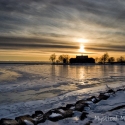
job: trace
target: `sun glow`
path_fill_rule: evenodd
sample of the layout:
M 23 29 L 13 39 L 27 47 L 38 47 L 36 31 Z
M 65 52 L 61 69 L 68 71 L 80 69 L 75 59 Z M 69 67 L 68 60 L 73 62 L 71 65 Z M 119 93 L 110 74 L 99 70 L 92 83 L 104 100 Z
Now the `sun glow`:
M 78 38 L 77 41 L 78 42 L 82 43 L 86 43 L 87 41 L 87 40 L 82 38 Z
M 79 53 L 80 51 L 81 53 L 85 52 L 84 45 L 80 45 Z

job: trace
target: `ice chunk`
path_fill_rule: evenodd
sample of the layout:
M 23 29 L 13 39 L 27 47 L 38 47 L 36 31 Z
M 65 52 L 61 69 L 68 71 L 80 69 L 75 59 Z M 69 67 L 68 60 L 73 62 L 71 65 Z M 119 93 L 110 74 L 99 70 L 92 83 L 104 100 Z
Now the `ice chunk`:
M 25 125 L 34 125 L 31 121 L 25 120 L 23 121 L 27 124 Z
M 54 118 L 52 117 L 58 117 L 63 115 L 57 113 L 53 113 L 48 117 Z
M 62 109 L 60 109 L 58 110 L 62 113 L 64 113 L 66 112 Z

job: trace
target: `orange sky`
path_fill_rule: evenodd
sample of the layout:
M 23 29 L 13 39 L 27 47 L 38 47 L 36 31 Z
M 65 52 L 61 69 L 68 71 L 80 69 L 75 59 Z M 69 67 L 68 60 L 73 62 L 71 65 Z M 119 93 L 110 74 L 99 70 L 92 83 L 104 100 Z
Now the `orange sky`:
M 23 61 L 49 61 L 49 56 L 54 53 L 58 56 L 58 55 L 63 54 L 67 54 L 71 57 L 75 57 L 73 56 L 84 53 L 90 57 L 99 57 L 106 52 L 108 52 L 110 56 L 118 57 L 121 56 L 125 56 L 125 27 L 124 23 L 125 17 L 125 1 L 123 0 L 118 1 L 118 0 L 109 1 L 109 0 L 102 1 L 98 0 L 79 0 L 75 1 L 69 0 L 49 0 L 43 1 L 37 0 L 39 1 L 29 0 L 22 1 L 16 0 L 11 1 L 5 0 L 1 0 L 0 3 L 0 60 L 3 61 L 7 60 L 8 61 L 16 61 L 14 60 Z

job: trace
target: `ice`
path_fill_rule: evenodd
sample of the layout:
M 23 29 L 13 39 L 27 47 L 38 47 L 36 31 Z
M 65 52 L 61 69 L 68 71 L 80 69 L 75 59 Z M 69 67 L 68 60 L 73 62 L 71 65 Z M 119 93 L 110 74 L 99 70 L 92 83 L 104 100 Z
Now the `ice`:
M 63 109 L 59 109 L 60 112 L 64 113 L 65 111 Z
M 98 65 L 84 66 L 70 66 L 57 65 L 59 66 L 53 65 L 0 65 L 0 118 L 15 118 L 15 117 L 27 114 L 33 114 L 37 110 L 41 110 L 45 112 L 52 108 L 56 108 L 62 106 L 66 106 L 66 104 L 74 103 L 81 99 L 85 99 L 93 95 L 97 96 L 101 92 L 107 91 L 107 86 L 114 89 L 121 88 L 125 85 L 125 76 L 124 74 L 125 70 L 125 66 Z M 89 102 L 90 108 L 87 109 L 87 112 L 90 112 L 87 119 L 84 121 L 78 121 L 79 117 L 77 115 L 72 118 L 68 118 L 67 120 L 58 121 L 57 123 L 53 123 L 49 121 L 45 122 L 45 124 L 51 123 L 59 125 L 66 124 L 72 124 L 72 125 L 85 123 L 90 120 L 94 122 L 91 124 L 99 124 L 98 121 L 94 121 L 94 116 L 98 114 L 103 116 L 102 114 L 111 116 L 114 114 L 125 115 L 125 112 L 121 109 L 117 111 L 107 112 L 109 110 L 114 107 L 125 104 L 124 96 L 124 92 L 118 92 L 114 95 L 110 95 L 109 101 L 101 101 L 97 104 L 93 104 L 92 102 Z M 104 124 L 108 124 L 111 122 L 104 122 Z M 122 121 L 116 121 L 121 124 L 122 124 Z M 111 124 L 115 124 L 112 121 Z M 63 110 L 60 111 L 63 112 Z
M 56 113 L 52 113 L 49 117 L 53 118 L 54 117 L 63 116 L 60 114 Z
M 25 124 L 28 125 L 34 125 L 31 121 L 25 120 L 24 119 Z

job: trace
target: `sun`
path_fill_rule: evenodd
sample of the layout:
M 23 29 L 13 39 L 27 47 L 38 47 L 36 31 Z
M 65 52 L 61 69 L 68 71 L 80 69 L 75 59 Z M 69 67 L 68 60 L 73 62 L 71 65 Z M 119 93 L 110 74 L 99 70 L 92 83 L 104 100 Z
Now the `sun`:
M 77 42 L 82 43 L 86 43 L 87 41 L 87 40 L 82 38 L 78 38 L 77 41 Z
M 79 53 L 80 51 L 81 53 L 85 52 L 84 45 L 80 45 Z

